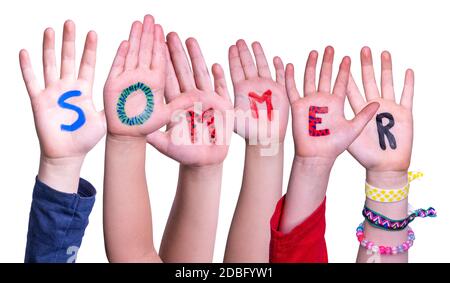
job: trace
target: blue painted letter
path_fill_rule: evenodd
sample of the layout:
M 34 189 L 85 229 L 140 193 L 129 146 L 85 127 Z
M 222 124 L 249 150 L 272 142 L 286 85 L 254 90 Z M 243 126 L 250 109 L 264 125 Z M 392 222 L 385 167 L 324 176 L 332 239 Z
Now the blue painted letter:
M 77 90 L 71 90 L 73 91 L 64 92 L 66 93 L 62 94 L 58 100 L 58 103 L 60 107 L 74 111 L 78 114 L 78 118 L 73 124 L 69 125 L 61 124 L 61 130 L 64 131 L 69 131 L 71 132 L 76 130 L 83 126 L 86 120 L 84 113 L 80 108 L 74 105 L 65 102 L 65 100 L 69 99 L 69 98 L 77 96 L 81 96 L 81 92 Z
M 117 106 L 117 113 L 120 120 L 123 124 L 131 126 L 135 126 L 144 124 L 151 116 L 154 108 L 153 93 L 150 87 L 140 82 L 134 84 L 123 90 L 118 99 Z M 125 105 L 127 100 L 130 95 L 140 89 L 145 95 L 147 101 L 146 106 L 143 112 L 139 115 L 132 117 L 128 117 L 125 111 Z

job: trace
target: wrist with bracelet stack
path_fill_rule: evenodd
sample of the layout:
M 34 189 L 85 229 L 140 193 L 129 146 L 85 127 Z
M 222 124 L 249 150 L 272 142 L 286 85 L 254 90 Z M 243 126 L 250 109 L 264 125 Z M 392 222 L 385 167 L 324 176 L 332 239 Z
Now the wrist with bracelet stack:
M 427 209 L 419 209 L 415 210 L 403 219 L 395 220 L 375 211 L 369 207 L 365 206 L 362 212 L 365 219 L 365 222 L 375 228 L 391 232 L 400 231 L 407 229 L 407 240 L 400 244 L 392 247 L 378 244 L 366 239 L 364 231 L 364 222 L 359 225 L 356 230 L 356 236 L 361 246 L 362 247 L 374 253 L 377 253 L 383 255 L 394 255 L 403 253 L 409 250 L 413 245 L 415 238 L 415 234 L 409 225 L 415 218 L 436 217 L 436 213 L 435 209 L 431 207 Z M 367 183 L 365 184 L 367 198 L 373 201 L 383 203 L 394 203 L 404 200 L 408 197 L 410 185 L 410 182 L 423 176 L 422 172 L 408 172 L 408 183 L 404 187 L 397 189 L 384 189 L 375 187 Z

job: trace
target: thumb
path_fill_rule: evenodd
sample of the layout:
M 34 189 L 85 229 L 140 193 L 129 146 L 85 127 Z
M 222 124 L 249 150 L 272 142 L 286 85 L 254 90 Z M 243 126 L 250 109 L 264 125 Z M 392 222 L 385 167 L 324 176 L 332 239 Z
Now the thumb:
M 196 95 L 192 94 L 183 94 L 178 96 L 169 103 L 167 105 L 168 108 L 171 113 L 178 110 L 184 110 L 193 106 L 193 103 L 198 100 L 197 99 Z
M 173 99 L 170 103 L 163 105 L 163 107 L 161 111 L 160 109 L 160 114 L 161 120 L 159 121 L 158 128 L 159 128 L 170 123 L 182 112 L 187 109 L 192 107 L 195 101 L 195 95 L 187 94 L 182 94 L 184 95 L 180 95 Z
M 146 138 L 147 142 L 153 146 L 160 152 L 164 154 L 167 153 L 168 149 L 170 143 L 168 134 L 166 132 L 156 131 L 146 136 Z
M 107 122 L 106 119 L 105 110 L 100 110 L 102 111 L 97 112 L 100 117 L 102 124 L 106 130 L 107 126 Z
M 182 111 L 192 107 L 194 103 L 197 99 L 196 95 L 190 94 L 184 94 L 178 96 L 169 103 L 165 105 L 164 111 L 162 124 L 161 126 L 165 125 L 172 121 L 174 118 L 174 114 L 176 115 L 180 113 L 179 111 Z
M 367 124 L 373 117 L 378 110 L 380 106 L 381 105 L 377 102 L 372 102 L 366 106 L 350 121 L 353 131 L 354 134 L 353 139 L 355 139 L 362 131 Z

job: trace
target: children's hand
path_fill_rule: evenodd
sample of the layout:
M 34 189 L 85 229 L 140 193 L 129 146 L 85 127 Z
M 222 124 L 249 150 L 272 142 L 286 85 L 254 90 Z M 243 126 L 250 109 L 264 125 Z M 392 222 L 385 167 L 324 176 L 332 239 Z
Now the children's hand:
M 41 89 L 33 71 L 28 53 L 25 49 L 20 52 L 20 64 L 23 76 L 31 101 L 36 128 L 41 148 L 41 157 L 47 160 L 58 160 L 75 158 L 82 159 L 95 146 L 105 133 L 104 113 L 95 111 L 92 99 L 92 91 L 94 76 L 96 56 L 97 36 L 92 30 L 87 36 L 79 70 L 78 77 L 76 76 L 75 47 L 75 24 L 71 21 L 66 21 L 64 27 L 61 60 L 61 69 L 59 77 L 56 65 L 55 50 L 55 36 L 52 28 L 45 29 L 43 43 L 43 62 L 45 89 Z
M 386 51 L 381 54 L 381 97 L 375 79 L 371 50 L 365 46 L 361 51 L 361 59 L 362 77 L 365 95 L 366 100 L 362 96 L 352 77 L 350 77 L 347 89 L 347 94 L 352 108 L 355 113 L 359 113 L 364 106 L 369 102 L 378 102 L 380 107 L 377 113 L 376 117 L 372 118 L 361 134 L 349 148 L 349 151 L 366 169 L 376 171 L 406 171 L 409 167 L 411 155 L 413 138 L 413 123 L 412 110 L 414 86 L 414 75 L 411 69 L 406 70 L 404 85 L 400 103 L 396 103 L 393 85 L 392 63 L 390 54 Z
M 248 141 L 257 141 L 266 140 L 280 142 L 284 141 L 288 119 L 289 107 L 285 86 L 285 75 L 283 63 L 279 57 L 275 57 L 273 61 L 276 73 L 276 80 L 273 79 L 262 47 L 258 41 L 252 44 L 253 53 L 256 60 L 256 67 L 252 56 L 244 40 L 238 40 L 236 44 L 231 46 L 229 50 L 229 61 L 231 76 L 233 84 L 235 96 L 235 107 L 236 113 L 235 132 L 237 133 Z M 242 119 L 243 116 L 248 119 Z
M 108 129 L 108 133 L 116 136 L 143 137 L 153 132 L 169 122 L 171 114 L 175 109 L 182 109 L 192 104 L 188 96 L 164 105 L 164 92 L 166 61 L 164 36 L 162 26 L 155 24 L 152 16 L 146 15 L 143 23 L 137 21 L 133 23 L 128 41 L 123 41 L 118 50 L 108 78 L 104 88 L 104 100 Z
M 196 96 L 200 102 L 201 109 L 197 109 L 196 105 L 188 111 L 181 112 L 178 121 L 172 121 L 168 126 L 166 132 L 155 132 L 147 136 L 147 141 L 164 154 L 185 165 L 193 165 L 200 166 L 221 163 L 225 158 L 228 150 L 233 120 L 227 120 L 228 115 L 233 115 L 232 104 L 229 97 L 223 70 L 220 65 L 215 64 L 212 69 L 214 80 L 214 88 L 211 81 L 206 64 L 197 41 L 193 38 L 187 39 L 186 44 L 192 66 L 191 68 L 179 37 L 176 33 L 170 33 L 167 37 L 168 50 L 167 59 L 167 70 L 165 96 L 166 100 L 170 103 L 185 96 Z
M 318 55 L 316 51 L 311 51 L 306 65 L 304 83 L 304 96 L 300 97 L 299 93 L 296 88 L 294 77 L 294 69 L 292 64 L 288 64 L 286 70 L 286 87 L 292 110 L 293 128 L 293 132 L 296 156 L 304 158 L 319 158 L 333 162 L 357 137 L 376 112 L 379 106 L 377 103 L 371 103 L 363 109 L 351 120 L 346 120 L 344 116 L 344 110 L 345 92 L 349 76 L 350 64 L 350 57 L 343 57 L 333 90 L 331 90 L 332 65 L 333 63 L 334 51 L 332 47 L 326 47 L 319 79 L 318 89 L 316 89 L 315 82 L 315 76 L 317 59 Z

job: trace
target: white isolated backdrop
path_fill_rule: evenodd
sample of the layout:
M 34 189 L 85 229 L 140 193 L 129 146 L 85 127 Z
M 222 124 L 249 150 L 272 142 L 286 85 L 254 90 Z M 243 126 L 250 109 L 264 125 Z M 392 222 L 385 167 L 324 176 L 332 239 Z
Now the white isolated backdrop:
M 0 32 L 2 40 L 0 48 L 0 82 L 2 86 L 0 120 L 1 129 L 0 148 L 0 262 L 23 262 L 31 195 L 39 161 L 39 150 L 31 109 L 18 64 L 18 53 L 21 48 L 28 48 L 38 78 L 42 78 L 41 56 L 42 34 L 45 28 L 50 26 L 55 28 L 59 52 L 63 22 L 67 19 L 73 19 L 77 26 L 77 54 L 80 59 L 86 33 L 92 29 L 98 32 L 99 40 L 94 98 L 97 108 L 102 110 L 102 89 L 118 44 L 127 37 L 133 20 L 141 20 L 146 13 L 154 15 L 157 22 L 162 24 L 166 32 L 177 31 L 182 38 L 197 37 L 209 66 L 216 62 L 223 64 L 228 76 L 227 49 L 240 37 L 249 42 L 260 40 L 269 58 L 278 55 L 297 66 L 297 84 L 301 87 L 304 65 L 308 52 L 316 48 L 321 54 L 326 45 L 334 45 L 336 52 L 335 71 L 343 55 L 350 55 L 353 60 L 352 72 L 359 79 L 359 50 L 365 44 L 372 48 L 377 75 L 380 68 L 379 54 L 385 49 L 391 51 L 394 62 L 395 85 L 398 99 L 402 88 L 404 72 L 409 66 L 414 69 L 416 76 L 416 93 L 414 106 L 415 136 L 411 169 L 425 171 L 425 178 L 412 184 L 410 202 L 417 208 L 432 205 L 438 210 L 437 219 L 417 220 L 413 224 L 417 238 L 414 248 L 410 251 L 410 262 L 449 262 L 450 247 L 448 243 L 449 219 L 448 160 L 450 156 L 448 131 L 450 96 L 449 89 L 450 40 L 449 34 L 450 20 L 446 1 L 286 1 L 246 1 L 238 0 L 216 1 L 137 0 L 119 1 L 95 1 L 19 0 L 0 3 Z M 328 190 L 326 236 L 330 262 L 354 262 L 357 250 L 354 230 L 362 218 L 361 211 L 364 199 L 364 169 L 347 153 L 343 153 L 334 166 Z M 159 246 L 176 187 L 178 164 L 148 146 L 147 175 L 152 204 L 155 245 Z M 88 155 L 82 170 L 82 176 L 94 184 L 98 191 L 97 200 L 78 257 L 78 262 L 105 262 L 102 223 L 102 207 L 104 144 L 104 139 Z M 240 188 L 243 167 L 244 141 L 235 135 L 225 164 L 214 262 L 222 262 L 228 232 Z M 285 146 L 284 190 L 288 179 L 293 154 L 293 142 L 289 125 Z M 349 118 L 353 115 L 347 104 L 346 111 Z M 124 198 L 128 188 L 123 188 Z

